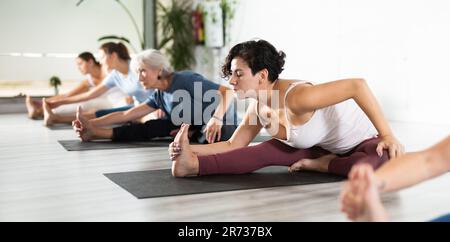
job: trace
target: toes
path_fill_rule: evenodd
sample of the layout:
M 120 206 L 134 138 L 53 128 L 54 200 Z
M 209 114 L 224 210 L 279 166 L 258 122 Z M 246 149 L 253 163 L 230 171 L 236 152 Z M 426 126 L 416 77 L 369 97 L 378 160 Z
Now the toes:
M 77 120 L 79 120 L 81 123 L 85 121 L 83 114 L 83 110 L 81 106 L 78 106 L 77 108 L 77 112 L 76 116 Z
M 189 129 L 189 125 L 184 125 L 182 129 L 182 137 L 181 135 L 182 140 L 187 140 L 188 138 Z
M 301 170 L 303 166 L 303 164 L 298 162 L 296 163 L 289 168 L 289 171 L 292 172 L 297 172 Z
M 188 137 L 189 125 L 185 124 L 183 124 L 175 139 L 175 142 L 181 145 L 182 144 L 186 144 L 186 141 L 188 144 Z

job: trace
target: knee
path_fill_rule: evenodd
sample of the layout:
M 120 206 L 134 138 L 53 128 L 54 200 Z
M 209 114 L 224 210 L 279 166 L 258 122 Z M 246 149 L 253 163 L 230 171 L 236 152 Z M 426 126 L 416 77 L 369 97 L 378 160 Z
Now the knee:
M 358 162 L 357 163 L 357 164 L 361 164 L 362 163 L 367 164 L 373 167 L 374 170 L 376 170 L 379 168 L 389 160 L 387 152 L 383 152 L 383 156 L 381 157 L 377 156 L 379 155 L 375 153 L 365 157 Z

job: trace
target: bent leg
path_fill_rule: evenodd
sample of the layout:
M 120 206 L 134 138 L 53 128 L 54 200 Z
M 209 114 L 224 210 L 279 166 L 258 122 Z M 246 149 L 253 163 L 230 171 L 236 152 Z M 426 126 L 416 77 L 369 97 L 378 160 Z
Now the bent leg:
M 380 138 L 373 138 L 365 141 L 360 144 L 352 151 L 344 155 L 337 157 L 330 162 L 328 169 L 329 172 L 335 174 L 343 176 L 348 176 L 349 173 L 354 165 L 361 163 L 366 163 L 372 166 L 375 170 L 382 166 L 385 162 L 389 160 L 388 154 L 387 150 L 383 151 L 383 156 L 379 157 L 376 151 Z
M 274 139 L 257 145 L 246 147 L 239 149 L 219 154 L 198 157 L 199 161 L 199 175 L 228 174 L 243 174 L 250 173 L 262 168 L 269 166 L 290 166 L 298 160 L 306 158 L 317 158 L 330 153 L 318 147 L 314 147 L 309 149 L 297 149 L 289 146 L 277 140 Z

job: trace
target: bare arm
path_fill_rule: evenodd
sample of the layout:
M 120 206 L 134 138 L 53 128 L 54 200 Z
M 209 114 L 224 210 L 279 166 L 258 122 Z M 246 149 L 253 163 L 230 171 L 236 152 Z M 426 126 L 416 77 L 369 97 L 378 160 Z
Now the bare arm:
M 145 103 L 143 103 L 131 109 L 130 110 L 112 113 L 108 115 L 98 118 L 90 120 L 90 123 L 96 126 L 108 126 L 116 124 L 120 124 L 135 120 L 155 111 L 157 110 L 149 106 Z
M 47 99 L 47 101 L 51 102 L 56 101 L 69 97 L 77 95 L 89 91 L 89 84 L 87 80 L 85 80 L 81 82 L 76 88 L 65 94 L 58 95 Z
M 198 155 L 208 155 L 226 152 L 229 151 L 248 146 L 251 142 L 258 134 L 261 130 L 262 126 L 259 122 L 255 113 L 254 112 L 255 108 L 251 105 L 257 105 L 252 103 L 248 109 L 246 114 L 242 122 L 234 133 L 230 140 L 213 144 L 201 145 L 191 145 L 192 151 Z
M 221 135 L 221 130 L 224 124 L 222 119 L 230 106 L 234 100 L 234 96 L 231 90 L 224 86 L 220 86 L 218 90 L 219 95 L 221 99 L 212 117 L 208 122 L 204 131 L 206 135 L 206 140 L 211 144 L 216 141 L 220 141 Z
M 98 86 L 87 92 L 73 96 L 61 99 L 62 100 L 53 101 L 49 103 L 52 107 L 53 108 L 58 106 L 86 101 L 96 98 L 107 92 L 109 89 L 108 87 L 102 84 Z
M 214 116 L 220 118 L 221 118 L 224 116 L 228 109 L 234 99 L 233 97 L 232 90 L 224 86 L 220 86 L 218 90 L 220 94 L 221 98 L 222 97 L 220 102 L 215 111 Z
M 66 94 L 63 96 L 68 97 L 70 97 L 78 95 L 89 91 L 89 88 L 90 86 L 87 80 L 86 80 L 81 83 L 77 87 Z
M 288 95 L 287 102 L 287 106 L 293 115 L 300 115 L 343 102 L 350 99 L 353 99 L 365 113 L 371 121 L 379 133 L 383 140 L 377 150 L 380 155 L 380 148 L 389 149 L 391 159 L 403 154 L 403 147 L 396 139 L 387 121 L 384 116 L 383 112 L 375 97 L 364 79 L 347 79 L 314 86 L 298 86 Z
M 379 169 L 375 174 L 380 185 L 380 190 L 383 192 L 390 192 L 395 191 L 412 186 L 419 183 L 443 174 L 450 170 L 450 135 L 447 139 L 425 151 L 414 153 L 409 153 L 399 158 L 391 160 Z

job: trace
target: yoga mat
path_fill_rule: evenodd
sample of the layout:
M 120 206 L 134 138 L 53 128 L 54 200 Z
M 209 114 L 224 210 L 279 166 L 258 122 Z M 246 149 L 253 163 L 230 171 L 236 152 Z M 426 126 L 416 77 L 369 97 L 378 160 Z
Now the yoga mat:
M 173 138 L 169 137 L 167 138 L 161 138 L 146 142 L 113 142 L 108 140 L 102 141 L 82 142 L 79 140 L 65 140 L 57 141 L 68 151 L 85 151 L 102 150 L 121 149 L 140 148 L 163 147 L 168 147 L 173 140 Z M 271 137 L 267 136 L 257 136 L 252 142 L 263 142 L 272 139 Z
M 164 147 L 168 148 L 169 145 L 172 141 L 172 139 L 162 139 L 158 140 L 155 140 L 147 142 L 127 142 L 127 143 L 107 141 L 82 142 L 79 140 L 67 140 L 57 141 L 68 151 L 86 151 L 101 150 L 122 149 L 141 148 Z
M 270 140 L 274 138 L 270 136 L 258 136 L 251 142 L 256 143 L 265 142 Z
M 207 193 L 244 190 L 288 186 L 338 182 L 345 178 L 329 174 L 309 172 L 289 173 L 287 167 L 269 167 L 251 174 L 239 175 L 225 175 L 209 176 L 189 178 L 174 178 L 171 174 L 171 170 L 160 170 L 105 174 L 104 175 L 112 181 L 139 199 L 186 195 Z
M 57 131 L 58 130 L 71 130 L 74 128 L 70 125 L 64 124 L 56 124 L 54 125 L 46 127 L 51 130 Z

